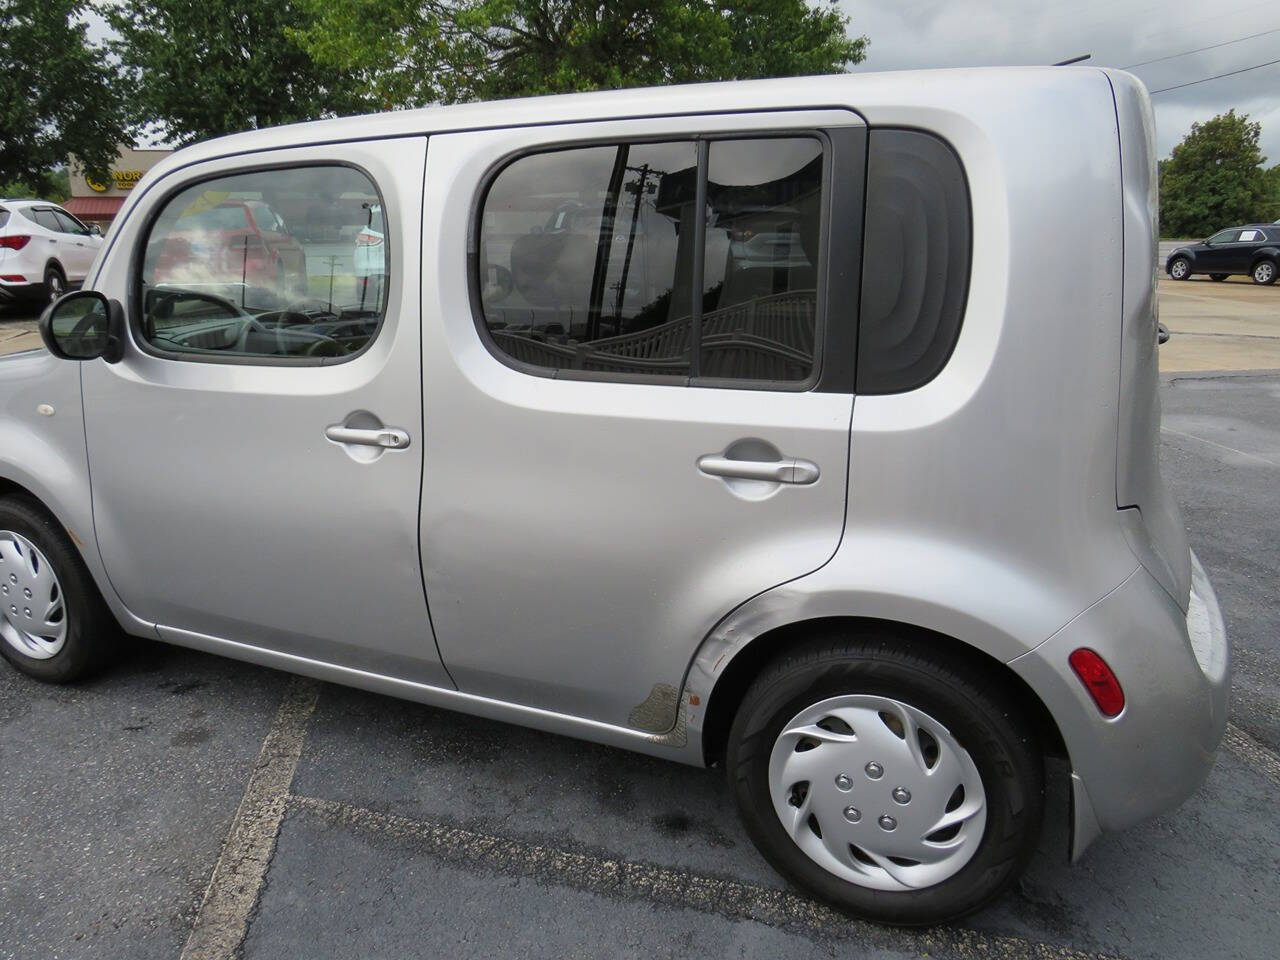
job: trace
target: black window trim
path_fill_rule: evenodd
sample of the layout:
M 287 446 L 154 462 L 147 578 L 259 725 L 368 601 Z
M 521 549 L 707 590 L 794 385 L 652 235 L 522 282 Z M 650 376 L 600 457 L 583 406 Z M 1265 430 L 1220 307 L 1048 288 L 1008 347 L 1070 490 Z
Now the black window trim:
M 858 222 L 842 225 L 842 230 L 857 228 L 856 247 L 847 254 L 855 262 L 853 296 L 845 301 L 853 315 L 848 320 L 850 338 L 856 338 L 858 290 L 861 256 L 861 211 L 865 177 L 866 126 L 861 123 L 820 128 L 805 122 L 790 126 L 782 122 L 775 126 L 750 126 L 715 132 L 661 132 L 629 136 L 601 134 L 566 138 L 517 148 L 496 159 L 483 174 L 471 204 L 467 236 L 466 267 L 473 322 L 484 348 L 500 363 L 519 372 L 543 379 L 729 389 L 768 390 L 772 392 L 830 392 L 853 393 L 853 374 L 856 364 L 856 350 L 849 349 L 837 356 L 828 356 L 829 266 L 832 247 L 835 165 L 857 161 Z M 815 309 L 815 347 L 812 373 L 806 379 L 795 381 L 749 380 L 679 375 L 577 370 L 544 367 L 519 360 L 503 351 L 489 332 L 480 293 L 479 250 L 484 208 L 493 184 L 505 170 L 522 158 L 592 147 L 662 143 L 692 143 L 698 153 L 698 189 L 705 190 L 709 145 L 714 142 L 748 139 L 794 139 L 804 137 L 817 139 L 822 147 L 823 173 L 820 212 L 820 255 L 817 267 L 817 301 Z M 851 130 L 860 144 L 845 143 L 843 148 L 853 156 L 836 156 L 836 134 Z M 697 212 L 701 247 L 705 240 L 705 204 Z M 695 295 L 690 309 L 700 311 L 700 298 Z M 776 112 L 780 122 L 796 109 Z M 701 335 L 696 324 L 694 336 Z
M 167 187 L 160 183 L 161 191 L 145 218 L 131 249 L 126 316 L 132 339 L 141 352 L 164 360 L 237 366 L 315 367 L 332 366 L 352 361 L 364 355 L 380 337 L 385 327 L 394 275 L 391 271 L 392 239 L 389 229 L 384 236 L 388 269 L 387 290 L 376 327 L 366 343 L 357 352 L 340 357 L 275 357 L 263 355 L 224 355 L 188 353 L 159 349 L 145 337 L 142 320 L 142 280 L 147 242 L 155 223 L 173 198 L 180 192 L 203 183 L 245 174 L 318 167 L 345 167 L 362 174 L 372 186 L 385 215 L 387 208 L 381 187 L 373 174 L 361 165 L 349 160 L 325 158 L 240 166 L 186 179 Z M 172 172 L 171 177 L 189 168 L 183 167 Z M 226 158 L 217 158 L 208 162 L 217 163 Z

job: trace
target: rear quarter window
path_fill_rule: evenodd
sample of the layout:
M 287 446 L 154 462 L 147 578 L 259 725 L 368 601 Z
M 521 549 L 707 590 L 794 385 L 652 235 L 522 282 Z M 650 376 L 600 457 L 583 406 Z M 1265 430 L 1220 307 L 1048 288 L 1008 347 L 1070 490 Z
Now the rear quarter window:
M 859 394 L 886 394 L 912 390 L 928 382 L 944 367 L 959 336 L 967 294 L 971 253 L 971 219 L 969 189 L 958 157 L 943 140 L 919 131 L 883 129 L 869 132 L 862 291 L 856 381 Z
M 3 228 L 7 223 L 9 219 L 9 211 L 3 208 L 0 208 L 0 228 Z

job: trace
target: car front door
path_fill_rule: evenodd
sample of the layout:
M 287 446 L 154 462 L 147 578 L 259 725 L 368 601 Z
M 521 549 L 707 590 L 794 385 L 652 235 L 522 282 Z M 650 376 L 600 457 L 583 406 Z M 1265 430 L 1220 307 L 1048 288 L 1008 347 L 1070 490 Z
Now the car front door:
M 431 684 L 447 684 L 429 626 L 416 538 L 422 460 L 419 297 L 420 219 L 425 137 L 260 153 L 192 165 L 151 184 L 113 241 L 95 287 L 127 306 L 132 327 L 130 344 L 121 363 L 91 362 L 84 367 L 83 388 L 96 534 L 111 585 L 128 608 L 170 640 L 209 647 L 228 641 Z M 387 215 L 390 282 L 375 301 L 361 304 L 348 243 L 309 243 L 307 290 L 279 289 L 248 248 L 234 271 L 205 257 L 173 257 L 174 248 L 216 249 L 216 211 L 227 198 L 263 198 L 305 219 L 309 211 L 357 229 L 368 216 L 364 204 L 381 203 Z
M 1205 240 L 1206 249 L 1197 254 L 1195 267 L 1197 272 L 1214 273 L 1220 272 L 1227 273 L 1233 270 L 1232 264 L 1235 258 L 1235 243 L 1241 231 L 1235 229 L 1222 231 Z
M 665 731 L 677 721 L 679 691 L 694 649 L 719 620 L 753 595 L 819 568 L 834 554 L 842 534 L 852 407 L 852 367 L 865 128 L 851 112 L 815 111 L 784 115 L 701 116 L 464 133 L 434 137 L 427 166 L 427 273 L 439 280 L 424 287 L 425 468 L 422 525 L 424 573 L 443 660 L 462 691 L 650 731 Z M 763 233 L 788 238 L 785 251 L 740 254 L 749 238 Z

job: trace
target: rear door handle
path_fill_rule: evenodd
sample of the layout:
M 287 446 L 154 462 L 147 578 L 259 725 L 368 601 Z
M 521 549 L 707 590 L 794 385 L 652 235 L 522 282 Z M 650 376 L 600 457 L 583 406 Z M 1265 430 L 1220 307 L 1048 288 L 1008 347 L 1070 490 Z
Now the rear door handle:
M 325 436 L 335 443 L 365 445 L 391 449 L 403 449 L 409 446 L 410 438 L 406 430 L 390 427 L 368 428 L 358 428 L 348 427 L 342 424 L 334 424 L 325 428 Z
M 810 461 L 799 459 L 784 459 L 773 461 L 757 461 L 732 459 L 719 454 L 711 454 L 700 457 L 697 463 L 699 470 L 708 475 L 717 477 L 755 480 L 802 485 L 813 484 L 819 477 L 820 471 L 817 465 Z

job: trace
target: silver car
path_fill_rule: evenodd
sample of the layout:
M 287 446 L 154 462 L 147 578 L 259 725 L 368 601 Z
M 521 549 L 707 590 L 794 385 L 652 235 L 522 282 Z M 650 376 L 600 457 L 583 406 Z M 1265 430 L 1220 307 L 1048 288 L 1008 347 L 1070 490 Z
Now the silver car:
M 1068 763 L 1072 859 L 1099 836 L 1178 805 L 1206 778 L 1227 722 L 1228 648 L 1218 605 L 1159 472 L 1155 272 L 1157 227 L 1152 113 L 1143 87 L 1128 74 L 1089 68 L 1023 68 L 792 79 L 445 107 L 263 130 L 192 146 L 159 163 L 133 191 L 85 289 L 51 306 L 40 324 L 48 350 L 0 360 L 0 649 L 17 668 L 48 681 L 71 681 L 107 664 L 120 631 L 726 772 L 749 835 L 786 877 L 858 915 L 900 924 L 946 921 L 986 904 L 1022 870 L 1041 830 L 1047 758 Z M 294 304 L 254 245 L 214 245 L 218 258 L 191 256 L 192 223 L 212 205 L 268 198 L 287 220 L 358 232 L 376 205 L 386 222 L 379 263 L 356 270 L 342 242 L 307 240 L 307 299 Z M 1071 254 L 1072 271 L 1044 270 L 1047 237 Z M 572 204 L 573 228 L 547 227 Z M 749 236 L 789 239 L 746 250 Z

